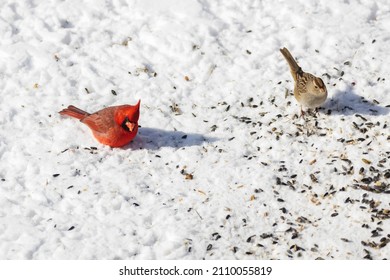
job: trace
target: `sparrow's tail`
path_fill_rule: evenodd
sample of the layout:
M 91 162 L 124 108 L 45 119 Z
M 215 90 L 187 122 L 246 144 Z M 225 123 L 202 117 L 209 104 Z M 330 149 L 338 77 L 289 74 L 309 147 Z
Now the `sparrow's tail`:
M 64 109 L 58 113 L 62 115 L 67 115 L 78 119 L 80 120 L 84 118 L 90 114 L 72 105 L 71 105 L 67 107 L 69 108 Z
M 296 79 L 296 75 L 302 73 L 302 69 L 301 68 L 297 63 L 287 48 L 282 48 L 284 49 L 280 49 L 280 51 L 285 58 L 289 65 L 291 72 L 293 75 L 294 79 Z

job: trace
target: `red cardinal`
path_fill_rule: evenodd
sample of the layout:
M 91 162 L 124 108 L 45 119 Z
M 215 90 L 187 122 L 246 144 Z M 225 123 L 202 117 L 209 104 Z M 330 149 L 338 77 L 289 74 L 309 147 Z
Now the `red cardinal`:
M 138 126 L 140 99 L 136 105 L 125 105 L 108 107 L 91 114 L 88 113 L 72 105 L 71 105 L 59 112 L 62 115 L 67 115 L 78 119 L 92 130 L 94 137 L 101 143 L 113 147 L 121 147 L 129 143 L 136 135 L 138 130 Z

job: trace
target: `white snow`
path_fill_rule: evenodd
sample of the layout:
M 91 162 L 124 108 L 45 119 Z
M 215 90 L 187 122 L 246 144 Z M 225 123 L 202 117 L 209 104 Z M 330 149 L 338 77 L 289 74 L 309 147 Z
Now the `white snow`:
M 390 4 L 387 0 L 369 1 L 343 1 L 335 0 L 307 1 L 137 0 L 74 0 L 66 1 L 2 0 L 0 6 L 0 181 L 0 259 L 337 259 L 390 258 L 390 223 L 390 132 L 390 67 L 388 62 L 390 43 Z M 114 149 L 98 144 L 87 127 L 73 119 L 61 117 L 57 112 L 71 104 L 92 112 L 107 106 L 136 103 L 138 99 L 142 100 L 139 135 L 124 149 Z M 282 47 L 289 48 L 303 69 L 323 78 L 328 88 L 329 98 L 316 117 L 296 118 L 301 109 L 292 95 L 293 83 L 287 64 L 278 50 Z

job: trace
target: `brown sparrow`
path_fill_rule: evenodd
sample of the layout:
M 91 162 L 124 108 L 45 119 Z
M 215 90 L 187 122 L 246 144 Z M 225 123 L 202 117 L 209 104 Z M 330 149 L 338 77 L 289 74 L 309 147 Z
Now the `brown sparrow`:
M 294 95 L 296 99 L 301 105 L 301 112 L 303 116 L 302 105 L 307 108 L 314 108 L 318 107 L 324 103 L 327 97 L 327 90 L 325 85 L 321 78 L 315 76 L 309 73 L 304 72 L 301 68 L 297 63 L 290 53 L 287 48 L 282 48 L 284 49 L 279 49 L 287 61 L 289 65 L 291 73 L 295 82 L 294 91 Z

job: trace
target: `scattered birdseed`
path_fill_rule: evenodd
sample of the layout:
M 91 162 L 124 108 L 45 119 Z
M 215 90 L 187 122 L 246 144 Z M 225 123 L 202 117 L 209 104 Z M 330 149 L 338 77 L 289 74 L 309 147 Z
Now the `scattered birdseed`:
M 271 237 L 274 235 L 270 233 L 264 233 L 259 236 L 263 239 L 266 239 Z
M 253 237 L 257 236 L 255 235 L 251 235 L 253 236 L 248 237 L 246 241 L 248 243 L 252 242 Z
M 362 158 L 362 161 L 366 164 L 371 164 L 371 161 L 364 158 Z
M 313 174 L 310 174 L 310 179 L 311 177 L 312 182 L 317 183 L 318 181 L 317 177 Z

